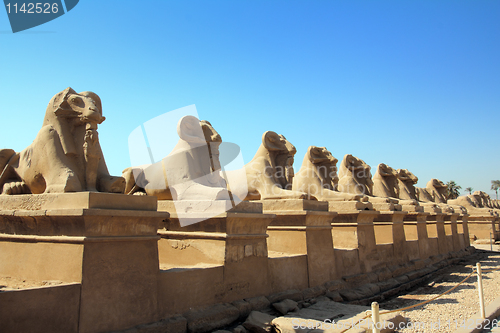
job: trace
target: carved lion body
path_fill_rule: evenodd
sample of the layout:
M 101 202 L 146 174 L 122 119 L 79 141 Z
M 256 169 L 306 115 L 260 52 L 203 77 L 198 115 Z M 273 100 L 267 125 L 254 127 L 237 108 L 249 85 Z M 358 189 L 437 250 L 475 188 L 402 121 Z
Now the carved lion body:
M 467 198 L 468 198 L 467 203 L 471 203 L 473 207 L 470 208 L 476 212 L 474 213 L 480 213 L 480 212 L 484 213 L 488 212 L 493 215 L 499 215 L 500 212 L 492 204 L 489 195 L 482 191 L 475 191 L 472 195 L 468 195 Z M 464 197 L 459 197 L 458 200 Z
M 413 186 L 418 182 L 418 178 L 412 173 L 406 169 L 398 169 L 397 172 L 398 183 L 400 191 L 400 198 L 407 200 L 417 200 L 415 187 Z
M 339 169 L 339 175 L 338 190 L 344 193 L 361 194 L 369 196 L 368 201 L 375 204 L 388 203 L 397 203 L 397 200 L 388 198 L 377 197 L 373 197 L 373 184 L 371 172 L 371 167 L 362 160 L 349 154 L 344 156 Z
M 494 210 L 483 206 L 480 194 L 478 193 L 481 191 L 475 191 L 472 195 L 460 196 L 457 198 L 452 200 L 448 200 L 448 204 L 462 206 L 471 214 L 497 215 Z
M 245 200 L 274 199 L 304 199 L 308 198 L 307 193 L 291 190 L 293 180 L 293 156 L 295 153 L 295 147 L 288 142 L 283 136 L 271 131 L 266 131 L 262 137 L 262 142 L 254 157 L 245 167 L 248 189 L 248 194 Z M 308 199 L 315 199 L 313 196 Z
M 441 181 L 437 179 L 432 179 L 427 183 L 426 188 L 427 190 L 430 195 L 435 203 L 441 203 L 446 204 L 447 202 L 447 186 Z
M 391 167 L 383 163 L 382 163 L 377 166 L 377 170 L 375 174 L 372 179 L 373 183 L 373 195 L 377 197 L 391 198 L 398 199 L 398 203 L 404 205 L 418 205 L 417 200 L 404 199 L 400 199 L 400 191 L 398 179 L 398 172 Z
M 337 169 L 336 165 L 338 160 L 324 147 L 310 146 L 304 158 L 301 168 L 293 180 L 293 190 L 305 192 L 321 200 L 330 201 L 366 201 L 369 199 L 361 195 L 337 192 L 338 180 Z
M 76 93 L 73 89 L 68 88 L 53 97 L 48 105 L 42 127 L 32 144 L 19 153 L 12 154 L 5 165 L 0 180 L 0 189 L 3 185 L 3 194 L 30 193 L 36 194 L 43 193 L 57 193 L 82 191 L 123 192 L 125 184 L 124 178 L 110 176 L 104 160 L 103 154 L 98 140 L 97 125 L 104 121 L 100 99 L 96 94 L 89 92 Z
M 417 199 L 422 202 L 434 202 L 433 198 L 426 188 L 415 187 L 416 195 Z
M 370 166 L 368 165 L 362 160 L 347 153 L 344 157 L 341 163 L 339 171 L 339 181 L 338 185 L 339 191 L 346 193 L 370 195 L 372 194 L 373 183 L 371 177 Z
M 467 212 L 465 208 L 459 205 L 451 205 L 447 204 L 447 187 L 441 180 L 437 179 L 431 179 L 426 185 L 426 189 L 430 196 L 432 197 L 432 201 L 440 206 L 443 212 L 462 212 L 466 213 Z
M 492 203 L 491 198 L 488 194 L 482 191 L 475 191 L 473 194 L 481 204 L 481 206 L 485 208 L 489 208 L 496 209 Z
M 127 180 L 126 193 L 130 194 L 139 191 L 151 196 L 155 196 L 160 200 L 229 200 L 229 194 L 225 181 L 221 176 L 220 172 L 221 168 L 218 148 L 222 141 L 220 136 L 208 121 L 200 120 L 193 116 L 185 116 L 179 120 L 177 128 L 179 140 L 171 153 L 160 161 L 146 167 L 132 167 L 124 170 L 123 175 Z
M 373 195 L 380 197 L 386 197 L 399 198 L 399 189 L 396 170 L 382 163 L 377 166 L 377 170 L 372 179 L 373 183 Z

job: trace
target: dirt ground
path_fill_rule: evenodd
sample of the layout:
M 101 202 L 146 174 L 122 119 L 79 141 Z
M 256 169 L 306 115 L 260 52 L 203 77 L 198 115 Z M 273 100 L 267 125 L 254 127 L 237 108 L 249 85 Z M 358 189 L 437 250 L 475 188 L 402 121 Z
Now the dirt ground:
M 477 277 L 475 272 L 470 278 L 450 293 L 431 302 L 402 312 L 403 317 L 407 318 L 408 324 L 395 332 L 451 332 L 463 327 L 467 328 L 472 324 L 468 319 L 479 311 L 479 297 L 477 287 Z M 500 267 L 500 252 L 493 252 L 481 250 L 477 250 L 475 254 L 462 260 L 459 264 L 450 266 L 441 271 L 425 284 L 405 294 L 381 303 L 380 307 L 388 310 L 404 308 L 432 298 L 452 288 L 469 275 L 477 262 L 481 262 L 483 271 Z M 500 271 L 483 273 L 483 283 L 486 306 L 500 296 Z

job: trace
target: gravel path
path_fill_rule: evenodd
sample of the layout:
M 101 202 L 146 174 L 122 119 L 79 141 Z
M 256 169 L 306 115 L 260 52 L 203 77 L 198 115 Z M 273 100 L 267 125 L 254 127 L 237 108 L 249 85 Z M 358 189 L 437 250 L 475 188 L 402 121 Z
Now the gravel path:
M 401 312 L 408 322 L 406 327 L 395 331 L 403 333 L 412 332 L 452 332 L 459 328 L 468 327 L 473 323 L 466 321 L 479 311 L 479 298 L 477 290 L 477 277 L 474 273 L 469 279 L 452 292 L 429 303 Z M 471 271 L 476 262 L 480 261 L 483 270 L 491 269 L 500 267 L 500 252 L 489 252 L 478 250 L 474 255 L 466 259 L 459 265 L 453 265 L 445 269 L 428 284 L 406 294 L 380 304 L 381 308 L 390 310 L 413 305 L 436 296 L 453 287 L 467 276 Z M 500 296 L 500 271 L 483 273 L 483 283 L 486 306 Z

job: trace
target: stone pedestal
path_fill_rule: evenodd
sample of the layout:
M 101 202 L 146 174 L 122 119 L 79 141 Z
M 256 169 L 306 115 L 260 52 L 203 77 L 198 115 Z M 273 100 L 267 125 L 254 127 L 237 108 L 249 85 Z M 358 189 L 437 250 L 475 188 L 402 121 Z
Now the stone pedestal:
M 402 211 L 411 212 L 424 212 L 424 207 L 419 204 L 420 205 L 402 205 Z
M 458 213 L 451 213 L 446 216 L 446 224 L 449 224 L 449 226 L 445 226 L 445 229 L 449 227 L 450 228 L 451 238 L 451 245 L 448 241 L 448 246 L 450 251 L 452 251 L 456 252 L 460 250 L 462 248 L 460 242 L 458 231 L 457 221 L 460 214 Z
M 373 203 L 373 209 L 377 211 L 402 211 L 402 205 L 395 203 L 389 202 L 391 203 Z
M 331 233 L 331 226 L 332 218 L 336 213 L 328 212 L 328 203 L 309 200 L 289 199 L 281 200 L 265 200 L 259 201 L 263 204 L 264 212 L 276 214 L 276 217 L 268 228 L 269 237 L 268 242 L 269 250 L 285 255 L 296 254 L 307 254 L 307 266 L 309 287 L 314 287 L 334 279 L 337 273 L 335 269 L 335 258 Z
M 459 221 L 461 221 L 463 233 L 464 248 L 466 248 L 470 246 L 470 241 L 469 230 L 468 221 L 469 215 L 467 214 L 462 214 L 464 215 L 460 215 Z
M 427 222 L 434 223 L 435 223 L 437 235 L 438 249 L 439 254 L 445 254 L 449 252 L 447 238 L 446 240 L 446 235 L 444 221 L 446 214 L 442 213 L 437 213 L 435 214 L 430 214 L 427 218 Z
M 432 214 L 442 213 L 442 210 L 437 204 L 433 203 L 420 203 L 424 210 L 424 212 Z
M 460 242 L 460 237 L 458 233 L 458 225 L 457 221 L 460 215 L 459 213 L 452 213 L 450 217 L 451 231 L 452 235 L 453 247 L 453 251 L 456 252 L 460 250 L 462 248 Z
M 328 210 L 332 212 L 350 211 L 365 210 L 373 210 L 373 205 L 371 202 L 347 201 L 328 201 Z
M 157 213 L 156 197 L 143 197 L 91 192 L 77 193 L 5 196 L 0 199 L 0 274 L 29 279 L 49 279 L 81 283 L 79 322 L 79 332 L 113 331 L 158 320 L 157 286 L 158 274 L 157 227 L 168 217 L 168 213 Z
M 182 227 L 179 222 L 179 216 L 174 212 L 163 230 L 157 231 L 161 237 L 159 245 L 160 268 L 165 269 L 176 268 L 180 269 L 187 268 L 191 269 L 223 266 L 223 281 L 205 281 L 207 290 L 212 293 L 213 302 L 230 302 L 234 300 L 270 294 L 270 287 L 268 269 L 267 227 L 275 215 L 262 213 L 262 204 L 254 202 L 242 202 L 236 207 L 209 219 Z M 159 201 L 159 210 L 172 210 L 173 201 Z M 199 216 L 194 215 L 190 217 L 199 221 Z M 188 214 L 181 217 L 185 220 L 190 218 Z
M 392 258 L 381 258 L 389 264 L 395 263 L 402 264 L 408 262 L 408 251 L 406 247 L 406 240 L 404 226 L 404 218 L 408 212 L 402 211 L 384 211 L 374 218 L 374 223 L 376 228 L 385 227 L 390 227 L 390 241 L 388 238 L 387 242 L 380 242 L 377 238 L 377 244 L 392 244 Z
M 405 234 L 407 241 L 416 240 L 418 245 L 418 259 L 424 260 L 428 258 L 431 254 L 431 248 L 429 243 L 429 239 L 427 229 L 427 217 L 430 213 L 422 212 L 409 212 L 404 216 Z
M 472 209 L 468 218 L 468 223 L 469 237 L 480 239 L 488 239 L 493 238 L 493 240 L 500 240 L 500 235 L 498 231 L 498 217 L 493 215 L 483 215 L 475 214 Z
M 373 221 L 380 213 L 376 211 L 353 211 L 349 212 L 340 212 L 333 218 L 332 225 L 332 235 L 335 248 L 348 249 L 356 249 L 358 253 L 357 262 L 346 262 L 344 259 L 343 266 L 344 269 L 351 269 L 347 273 L 341 275 L 351 275 L 370 272 L 374 266 L 378 264 L 381 259 L 377 250 Z

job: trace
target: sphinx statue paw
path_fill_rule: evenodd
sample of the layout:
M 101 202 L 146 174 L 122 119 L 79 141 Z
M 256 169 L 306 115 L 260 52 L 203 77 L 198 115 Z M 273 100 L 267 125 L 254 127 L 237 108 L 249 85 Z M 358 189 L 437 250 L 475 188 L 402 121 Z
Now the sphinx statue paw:
M 8 182 L 4 184 L 1 194 L 10 195 L 26 194 L 30 194 L 31 192 L 25 182 L 21 181 L 15 181 L 11 182 Z
M 124 193 L 126 181 L 124 177 L 116 176 L 104 176 L 99 179 L 99 189 L 101 192 L 118 193 Z
M 363 202 L 367 202 L 369 201 L 369 197 L 365 195 L 361 195 L 363 194 L 359 195 L 354 195 L 354 197 L 350 200 Z

